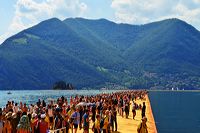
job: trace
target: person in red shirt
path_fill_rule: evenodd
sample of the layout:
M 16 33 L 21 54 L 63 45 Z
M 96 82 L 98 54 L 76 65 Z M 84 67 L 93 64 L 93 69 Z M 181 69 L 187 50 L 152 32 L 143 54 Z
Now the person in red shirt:
M 47 133 L 48 129 L 48 124 L 45 120 L 46 115 L 45 114 L 41 114 L 41 121 L 38 122 L 39 132 L 42 133 Z

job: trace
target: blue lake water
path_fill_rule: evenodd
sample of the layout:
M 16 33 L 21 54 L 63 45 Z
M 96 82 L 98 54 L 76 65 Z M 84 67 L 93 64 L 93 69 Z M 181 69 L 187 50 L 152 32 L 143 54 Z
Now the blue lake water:
M 200 97 L 200 92 L 179 92 L 173 91 L 175 92 L 150 92 L 149 95 L 153 111 L 154 117 L 156 123 L 157 129 L 159 133 L 200 133 L 200 103 L 199 105 Z
M 56 99 L 62 96 L 67 97 L 65 98 L 70 98 L 70 96 L 81 95 L 94 95 L 102 93 L 113 92 L 118 91 L 116 90 L 18 90 L 14 91 L 10 91 L 13 94 L 7 94 L 9 91 L 0 91 L 0 107 L 5 106 L 5 105 L 7 102 L 8 101 L 14 101 L 18 103 L 21 102 L 19 101 L 26 102 L 28 104 L 35 103 L 39 100 L 37 99 L 45 100 L 47 103 L 49 98 L 54 99 Z
M 174 91 L 168 92 L 163 91 L 161 92 L 150 92 L 149 95 L 154 116 L 156 123 L 157 129 L 159 133 L 200 133 L 200 103 L 199 105 L 200 97 L 200 92 L 178 92 Z M 8 95 L 7 92 L 9 91 L 0 91 L 0 107 L 5 106 L 5 105 L 8 100 L 12 100 L 18 102 L 22 101 L 28 103 L 26 104 L 35 103 L 39 98 L 47 101 L 49 97 L 50 98 L 57 99 L 57 98 L 62 96 L 62 95 L 68 98 L 72 95 L 93 95 L 101 93 L 111 92 L 115 92 L 117 90 L 100 90 L 102 91 L 96 90 L 65 90 L 61 91 L 53 90 L 30 90 L 26 91 L 11 91 L 12 94 Z

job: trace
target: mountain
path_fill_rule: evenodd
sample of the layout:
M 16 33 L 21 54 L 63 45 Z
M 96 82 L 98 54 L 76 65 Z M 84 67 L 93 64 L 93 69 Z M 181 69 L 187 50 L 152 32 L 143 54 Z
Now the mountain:
M 117 85 L 129 87 L 133 88 L 168 89 L 175 87 L 182 89 L 200 89 L 200 32 L 190 25 L 183 21 L 178 19 L 168 19 L 143 25 L 118 24 L 105 19 L 91 20 L 80 18 L 69 18 L 62 21 L 56 18 L 52 18 L 44 21 L 34 26 L 22 31 L 8 39 L 0 45 L 0 89 L 51 89 L 56 82 L 63 81 L 72 84 L 77 88 L 89 87 L 94 88 Z

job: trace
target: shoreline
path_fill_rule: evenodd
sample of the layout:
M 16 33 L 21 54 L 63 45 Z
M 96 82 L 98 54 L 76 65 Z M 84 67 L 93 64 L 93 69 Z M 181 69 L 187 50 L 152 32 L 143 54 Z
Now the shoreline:
M 149 92 L 200 92 L 200 90 L 146 90 Z
M 0 88 L 0 91 L 77 91 L 81 90 L 88 91 L 92 90 L 107 91 L 113 91 L 111 90 L 121 91 L 136 90 L 140 91 L 141 90 L 147 90 L 149 92 L 200 92 L 200 90 L 158 90 L 160 89 L 156 90 L 144 89 L 123 89 L 125 90 L 121 89 L 122 90 L 118 89 L 109 89 L 105 90 L 95 89 L 81 89 L 67 90 L 60 90 L 46 89 L 34 89 L 36 90 L 28 89 L 15 89 L 17 90 L 13 89 L 3 89 L 1 90 Z

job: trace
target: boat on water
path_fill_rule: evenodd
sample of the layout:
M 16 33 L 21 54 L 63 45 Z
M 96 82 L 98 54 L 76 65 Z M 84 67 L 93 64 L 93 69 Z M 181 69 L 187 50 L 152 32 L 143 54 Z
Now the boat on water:
M 6 93 L 9 95 L 12 94 L 10 91 Z

